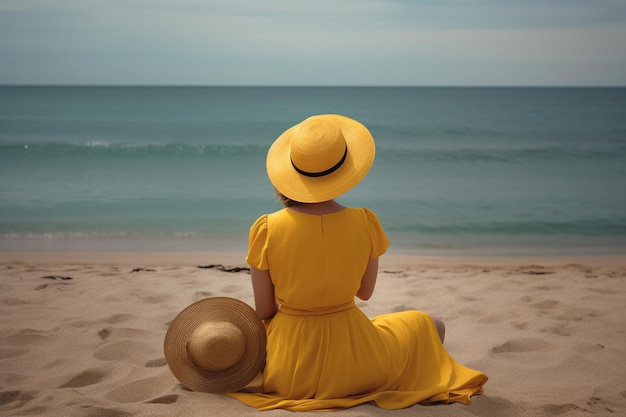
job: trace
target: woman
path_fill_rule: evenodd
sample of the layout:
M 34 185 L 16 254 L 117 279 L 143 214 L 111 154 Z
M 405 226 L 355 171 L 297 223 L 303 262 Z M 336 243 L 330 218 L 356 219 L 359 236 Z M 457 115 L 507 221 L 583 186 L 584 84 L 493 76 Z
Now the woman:
M 470 395 L 481 392 L 487 376 L 458 364 L 443 347 L 444 326 L 424 312 L 410 311 L 383 315 L 370 320 L 355 305 L 354 298 L 370 299 L 377 279 L 378 257 L 386 251 L 389 242 L 375 213 L 365 208 L 345 208 L 334 199 L 351 189 L 363 179 L 373 163 L 375 151 L 374 141 L 366 127 L 354 120 L 340 115 L 321 115 L 311 117 L 284 132 L 273 144 L 267 155 L 267 173 L 286 207 L 274 213 L 261 216 L 250 228 L 248 256 L 257 314 L 265 321 L 267 333 L 267 359 L 263 373 L 261 393 L 235 393 L 229 394 L 252 406 L 265 410 L 277 408 L 302 411 L 344 408 L 372 401 L 382 408 L 394 409 L 407 407 L 416 403 L 457 402 L 469 403 Z

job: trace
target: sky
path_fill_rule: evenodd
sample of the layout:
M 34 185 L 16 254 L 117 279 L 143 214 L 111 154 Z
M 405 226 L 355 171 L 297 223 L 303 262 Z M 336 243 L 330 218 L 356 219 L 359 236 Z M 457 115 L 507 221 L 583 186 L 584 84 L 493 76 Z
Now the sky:
M 0 84 L 105 85 L 195 85 L 394 86 L 626 86 L 626 0 L 221 0 L 0 0 Z

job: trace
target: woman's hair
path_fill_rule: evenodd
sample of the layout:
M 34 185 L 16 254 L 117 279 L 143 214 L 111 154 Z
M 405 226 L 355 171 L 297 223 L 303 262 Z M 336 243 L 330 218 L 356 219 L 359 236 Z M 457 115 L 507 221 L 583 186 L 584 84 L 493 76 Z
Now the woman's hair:
M 289 198 L 284 195 L 277 190 L 276 189 L 275 193 L 284 207 L 289 207 L 299 205 L 304 203 L 297 201 L 296 201 Z

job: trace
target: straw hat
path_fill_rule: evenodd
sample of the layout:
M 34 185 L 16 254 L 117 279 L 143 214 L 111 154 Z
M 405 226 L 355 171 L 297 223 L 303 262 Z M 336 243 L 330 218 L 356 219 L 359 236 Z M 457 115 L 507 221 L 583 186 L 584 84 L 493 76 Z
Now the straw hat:
M 276 139 L 267 154 L 266 167 L 270 181 L 280 193 L 293 200 L 305 203 L 312 203 L 330 200 L 350 190 L 365 177 L 372 165 L 375 154 L 375 145 L 372 135 L 364 125 L 357 121 L 341 115 L 327 114 L 313 116 L 290 128 Z
M 164 343 L 165 358 L 173 374 L 184 386 L 193 391 L 210 392 L 234 392 L 242 389 L 254 379 L 262 369 L 265 363 L 266 351 L 266 332 L 263 324 L 252 308 L 245 303 L 235 299 L 226 297 L 215 297 L 201 300 L 187 307 L 172 321 L 167 332 Z

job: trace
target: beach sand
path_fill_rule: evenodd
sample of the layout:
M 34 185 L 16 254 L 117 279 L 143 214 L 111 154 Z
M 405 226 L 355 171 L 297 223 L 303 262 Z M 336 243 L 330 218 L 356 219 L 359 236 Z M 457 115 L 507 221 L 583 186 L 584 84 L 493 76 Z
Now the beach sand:
M 211 296 L 230 296 L 254 305 L 252 291 L 242 253 L 20 253 L 0 252 L 0 416 L 177 416 L 286 416 L 294 414 L 284 410 L 260 412 L 224 395 L 189 392 L 171 374 L 163 356 L 162 343 L 170 321 L 192 302 Z M 474 396 L 471 405 L 456 404 L 414 407 L 393 411 L 367 404 L 333 413 L 342 416 L 564 416 L 626 416 L 626 257 L 505 259 L 395 256 L 386 254 L 381 260 L 377 289 L 371 300 L 357 304 L 369 316 L 408 309 L 420 309 L 442 318 L 447 325 L 446 348 L 460 363 L 486 373 L 490 377 L 483 395 Z

